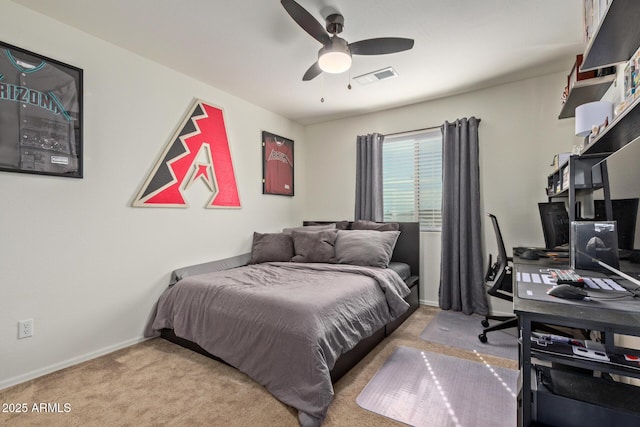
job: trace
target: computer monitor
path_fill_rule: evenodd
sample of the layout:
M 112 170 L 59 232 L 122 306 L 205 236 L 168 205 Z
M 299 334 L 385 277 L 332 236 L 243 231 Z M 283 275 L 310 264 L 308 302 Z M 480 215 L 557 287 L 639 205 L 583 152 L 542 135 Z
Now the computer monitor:
M 570 237 L 569 230 L 570 226 L 569 221 L 569 216 L 565 206 L 564 202 L 549 202 L 545 203 L 538 203 L 546 248 L 551 249 L 569 243 Z
M 639 202 L 639 198 L 629 198 L 627 199 L 617 199 L 611 200 L 612 206 L 612 219 L 618 223 L 616 225 L 618 237 L 618 248 L 631 250 L 634 249 L 634 242 L 638 208 Z M 594 200 L 594 220 L 607 220 L 604 200 Z

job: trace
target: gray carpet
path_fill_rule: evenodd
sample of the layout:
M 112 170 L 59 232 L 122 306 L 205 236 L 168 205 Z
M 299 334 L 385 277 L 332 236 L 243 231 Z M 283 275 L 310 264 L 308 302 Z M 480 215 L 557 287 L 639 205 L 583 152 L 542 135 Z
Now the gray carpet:
M 482 360 L 482 356 L 478 354 L 478 362 L 402 346 L 398 346 L 356 399 L 357 404 L 367 410 L 409 425 L 423 427 L 499 426 L 511 427 L 516 425 L 517 412 L 516 405 L 516 391 L 518 371 L 490 366 Z
M 481 322 L 484 317 L 477 315 L 466 315 L 460 312 L 448 311 L 440 311 L 419 336 L 424 340 L 479 352 L 480 353 L 513 360 L 517 360 L 518 354 L 517 329 L 513 328 L 487 333 L 488 343 L 481 343 L 478 338 L 483 329 Z M 499 321 L 490 321 L 491 326 Z

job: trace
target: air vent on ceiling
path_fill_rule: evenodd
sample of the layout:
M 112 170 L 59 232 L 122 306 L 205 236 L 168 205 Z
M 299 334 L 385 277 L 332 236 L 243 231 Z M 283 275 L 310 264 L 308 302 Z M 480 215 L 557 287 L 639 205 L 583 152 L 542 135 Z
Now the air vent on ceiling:
M 358 76 L 353 78 L 358 82 L 363 85 L 369 84 L 375 82 L 386 79 L 396 77 L 398 76 L 397 72 L 391 67 L 386 67 L 386 68 L 375 71 Z

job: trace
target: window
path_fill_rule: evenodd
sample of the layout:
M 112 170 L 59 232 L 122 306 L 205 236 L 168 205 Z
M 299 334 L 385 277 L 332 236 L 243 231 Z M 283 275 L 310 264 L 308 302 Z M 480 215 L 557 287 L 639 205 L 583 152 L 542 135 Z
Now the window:
M 419 221 L 421 231 L 441 231 L 442 179 L 442 131 L 437 128 L 423 131 L 412 132 L 385 137 L 383 144 L 383 181 L 384 221 Z

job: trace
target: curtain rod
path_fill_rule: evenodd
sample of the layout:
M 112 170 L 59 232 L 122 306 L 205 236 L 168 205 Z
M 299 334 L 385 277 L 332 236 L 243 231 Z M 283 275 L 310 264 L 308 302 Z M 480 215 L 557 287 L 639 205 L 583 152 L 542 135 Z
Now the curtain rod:
M 411 130 L 398 132 L 386 134 L 384 134 L 385 138 L 387 136 L 392 136 L 402 134 L 417 132 L 429 130 L 438 129 L 442 128 L 442 125 L 438 126 L 434 126 Z M 481 120 L 480 118 L 476 118 L 478 123 L 480 124 Z

